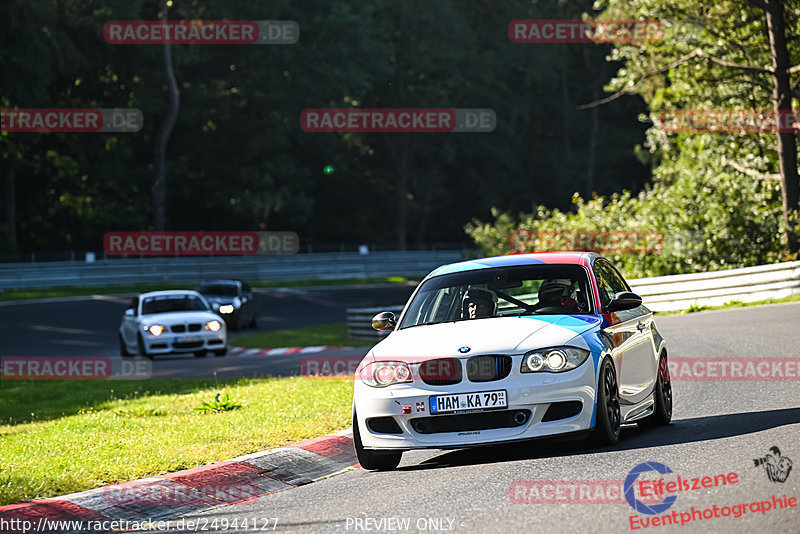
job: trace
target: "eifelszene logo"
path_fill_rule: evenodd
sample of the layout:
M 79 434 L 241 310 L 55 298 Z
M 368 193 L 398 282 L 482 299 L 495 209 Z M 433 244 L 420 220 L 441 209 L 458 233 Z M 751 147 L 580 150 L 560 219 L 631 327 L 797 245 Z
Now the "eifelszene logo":
M 677 495 L 670 495 L 665 497 L 660 503 L 652 504 L 647 504 L 636 498 L 635 491 L 635 485 L 640 475 L 651 471 L 655 471 L 663 475 L 672 473 L 671 469 L 665 465 L 657 462 L 646 462 L 637 465 L 630 471 L 625 480 L 624 485 L 624 495 L 629 505 L 638 512 L 653 515 L 659 514 L 667 510 L 674 504 L 677 499 Z

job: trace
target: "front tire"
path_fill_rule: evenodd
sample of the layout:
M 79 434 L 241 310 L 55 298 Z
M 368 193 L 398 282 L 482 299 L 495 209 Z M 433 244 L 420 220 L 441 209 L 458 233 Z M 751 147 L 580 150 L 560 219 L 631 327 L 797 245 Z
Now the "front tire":
M 152 359 L 154 355 L 147 353 L 145 345 L 141 333 L 137 337 L 137 343 L 139 355 L 145 358 Z
M 118 334 L 120 351 L 120 354 L 122 358 L 130 358 L 134 356 L 135 355 L 128 351 L 127 347 L 121 334 Z
M 672 415 L 673 403 L 671 381 L 666 353 L 663 353 L 659 360 L 658 376 L 654 393 L 655 399 L 654 413 L 646 418 L 638 422 L 639 427 L 649 427 L 666 425 L 670 423 Z
M 382 451 L 373 451 L 364 449 L 361 442 L 357 419 L 354 412 L 353 421 L 353 439 L 356 452 L 359 462 L 364 469 L 381 471 L 394 470 L 399 464 L 402 457 L 402 451 L 399 452 L 391 451 L 386 452 Z
M 199 350 L 201 351 L 196 351 L 194 352 L 194 356 L 197 358 L 201 358 L 205 357 L 207 353 L 206 352 L 205 350 Z
M 228 348 L 226 346 L 226 348 L 214 351 L 214 355 L 218 357 L 223 357 L 227 355 Z
M 605 359 L 602 364 L 599 376 L 597 399 L 596 427 L 593 433 L 592 441 L 597 445 L 613 445 L 617 443 L 620 437 L 621 419 L 619 397 L 615 368 L 609 360 Z

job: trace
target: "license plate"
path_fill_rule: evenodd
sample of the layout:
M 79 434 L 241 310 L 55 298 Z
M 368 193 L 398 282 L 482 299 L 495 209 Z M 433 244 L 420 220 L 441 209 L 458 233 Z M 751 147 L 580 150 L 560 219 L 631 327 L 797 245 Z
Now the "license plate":
M 482 410 L 507 407 L 506 390 L 498 390 L 494 391 L 432 396 L 429 399 L 430 413 L 435 414 L 462 411 L 467 411 Z
M 197 342 L 202 341 L 202 337 L 200 336 L 184 336 L 182 337 L 176 336 L 175 335 L 173 343 L 184 342 Z

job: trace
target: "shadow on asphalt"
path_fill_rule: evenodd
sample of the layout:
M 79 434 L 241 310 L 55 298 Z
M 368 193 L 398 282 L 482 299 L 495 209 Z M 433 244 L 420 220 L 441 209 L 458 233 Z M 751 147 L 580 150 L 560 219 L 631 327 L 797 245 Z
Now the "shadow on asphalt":
M 786 425 L 800 423 L 800 408 L 783 409 L 729 414 L 676 420 L 666 427 L 641 429 L 633 425 L 623 427 L 620 441 L 614 446 L 599 448 L 586 441 L 559 441 L 553 438 L 538 439 L 510 444 L 471 448 L 447 452 L 418 464 L 400 467 L 398 471 L 410 471 L 483 464 L 541 458 L 630 450 L 720 439 L 758 432 Z

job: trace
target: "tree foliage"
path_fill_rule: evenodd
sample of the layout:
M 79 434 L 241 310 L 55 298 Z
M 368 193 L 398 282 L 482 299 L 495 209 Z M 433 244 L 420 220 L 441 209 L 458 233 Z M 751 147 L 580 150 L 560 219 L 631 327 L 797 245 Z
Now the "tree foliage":
M 629 272 L 640 276 L 677 273 L 760 264 L 791 257 L 783 241 L 781 188 L 778 181 L 768 179 L 780 171 L 776 133 L 667 133 L 658 126 L 661 111 L 679 109 L 774 109 L 773 93 L 769 70 L 773 66 L 763 9 L 747 2 L 716 2 L 712 5 L 682 0 L 665 3 L 654 0 L 607 0 L 595 4 L 602 18 L 657 19 L 664 24 L 664 39 L 655 43 L 616 46 L 608 59 L 624 63 L 607 85 L 607 102 L 627 93 L 642 96 L 650 111 L 640 119 L 651 124 L 645 142 L 636 148 L 640 159 L 653 167 L 652 183 L 638 194 L 627 193 L 587 200 L 576 194 L 573 210 L 565 212 L 540 206 L 532 213 L 514 217 L 497 211 L 495 225 L 473 221 L 466 230 L 486 252 L 501 253 L 508 249 L 507 235 L 515 229 L 577 229 L 588 230 L 653 229 L 664 233 L 665 250 L 659 255 L 616 256 Z M 784 2 L 792 65 L 800 64 L 800 43 L 798 39 L 800 2 Z M 793 108 L 798 109 L 798 73 L 794 73 Z M 796 213 L 786 214 L 796 224 Z
M 167 148 L 167 228 L 174 230 L 294 230 L 309 244 L 376 242 L 384 246 L 414 246 L 463 241 L 463 225 L 474 217 L 489 217 L 492 205 L 520 212 L 538 204 L 567 209 L 573 192 L 606 194 L 622 188 L 640 190 L 650 173 L 631 148 L 643 139 L 645 128 L 635 117 L 646 109 L 639 99 L 627 96 L 593 112 L 576 107 L 597 98 L 615 67 L 604 60 L 610 46 L 514 44 L 507 37 L 508 22 L 520 18 L 574 18 L 590 7 L 588 0 L 566 3 L 555 0 L 408 1 L 310 0 L 306 2 L 232 3 L 221 0 L 173 0 L 170 19 L 296 20 L 300 27 L 300 42 L 290 46 L 172 45 L 171 54 L 180 94 L 180 111 Z M 11 0 L 0 7 L 0 105 L 4 107 L 131 107 L 141 109 L 146 120 L 142 132 L 120 134 L 0 133 L 1 229 L 4 250 L 98 250 L 104 233 L 113 230 L 145 230 L 153 228 L 154 141 L 167 113 L 167 88 L 160 45 L 110 45 L 103 40 L 102 25 L 108 20 L 157 19 L 161 0 Z M 385 134 L 305 133 L 298 121 L 304 108 L 349 107 L 494 108 L 498 128 L 490 134 Z

